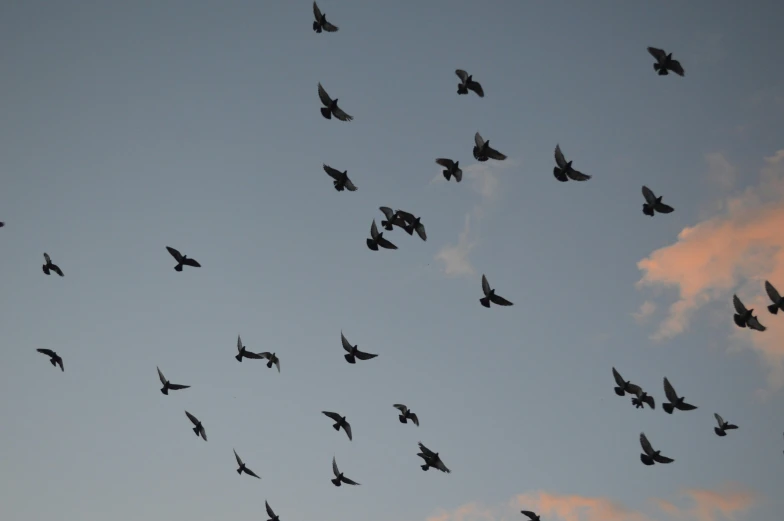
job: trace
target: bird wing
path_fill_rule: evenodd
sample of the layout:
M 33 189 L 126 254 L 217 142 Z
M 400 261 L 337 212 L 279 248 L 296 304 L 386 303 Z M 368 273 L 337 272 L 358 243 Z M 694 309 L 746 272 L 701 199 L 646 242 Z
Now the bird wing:
M 314 0 L 313 5 L 313 11 L 316 21 L 320 21 L 322 14 L 316 2 Z
M 752 316 L 747 322 L 748 327 L 750 328 L 761 332 L 766 330 L 766 327 L 761 324 L 756 316 Z
M 342 175 L 342 172 L 341 172 L 336 169 L 325 164 L 323 164 L 323 168 L 326 173 L 336 181 L 338 181 Z
M 451 169 L 455 162 L 450 159 L 446 158 L 438 158 L 434 161 L 439 165 L 449 169 L 450 167 Z
M 482 87 L 480 83 L 472 80 L 467 86 L 468 89 L 473 91 L 480 97 L 484 97 L 484 92 Z
M 427 239 L 427 236 L 426 231 L 424 225 L 420 223 L 415 229 L 420 238 L 424 241 L 428 240 Z
M 51 259 L 47 252 L 43 254 L 45 259 L 46 264 L 50 264 L 51 263 Z
M 714 413 L 714 416 L 716 420 L 718 423 L 719 427 L 723 427 L 725 422 L 724 421 L 723 419 L 718 413 Z
M 640 395 L 642 392 L 642 388 L 636 384 L 630 383 L 626 386 L 627 393 L 628 392 L 635 395 Z
M 185 414 L 194 425 L 198 425 L 199 424 L 199 420 L 197 418 L 187 411 L 185 411 Z
M 483 273 L 482 278 L 482 290 L 485 296 L 489 295 L 491 291 L 491 288 L 487 279 L 485 275 Z
M 253 359 L 261 359 L 263 358 L 259 353 L 251 352 L 247 350 L 246 350 L 243 356 L 246 358 Z
M 390 207 L 382 206 L 383 207 L 379 207 L 379 209 L 385 216 L 387 220 L 391 222 L 395 214 L 395 213 Z
M 265 499 L 265 508 L 268 515 L 273 519 L 276 517 L 273 510 L 271 508 L 267 501 Z M 315 1 L 314 4 L 315 6 Z
M 614 379 L 616 383 L 619 387 L 623 388 L 625 384 L 625 382 L 619 372 L 613 367 L 612 368 L 612 372 Z
M 442 471 L 442 472 L 449 473 L 451 472 L 449 468 L 447 468 L 443 461 L 439 458 L 437 458 L 435 462 L 435 465 L 431 465 L 438 469 Z
M 351 425 L 346 421 L 343 426 L 344 429 L 349 439 L 349 440 L 353 440 Z
M 411 223 L 412 222 L 417 218 L 412 214 L 403 210 L 398 210 L 397 212 L 399 217 L 407 224 Z
M 734 424 L 726 424 L 725 426 L 724 424 L 724 429 L 730 430 L 734 429 L 738 429 L 738 426 Z
M 50 357 L 54 357 L 56 356 L 55 352 L 49 349 L 45 348 L 40 348 L 42 349 L 37 349 L 37 351 Z
M 340 422 L 341 420 L 342 419 L 340 415 L 334 412 L 324 411 L 322 411 L 323 414 L 332 419 L 336 422 Z
M 645 434 L 641 432 L 639 440 L 640 439 L 641 446 L 643 450 L 647 455 L 652 456 L 655 452 Z
M 653 460 L 659 463 L 665 464 L 670 463 L 674 461 L 674 459 L 664 456 L 660 455 L 651 456 Z
M 340 475 L 339 471 L 338 466 L 337 466 L 335 457 L 333 455 L 333 459 L 332 466 L 333 472 L 336 477 Z
M 493 294 L 495 295 L 490 296 L 490 301 L 497 305 L 504 306 L 511 306 L 514 304 L 513 303 L 504 298 L 497 294 Z
M 476 147 L 481 149 L 484 145 L 485 141 L 482 137 L 479 132 L 476 132 L 474 138 L 475 143 Z
M 272 353 L 270 352 L 260 352 L 262 353 L 258 353 L 261 358 L 267 359 L 271 359 L 272 355 Z
M 410 413 L 409 417 L 413 423 L 417 426 L 419 426 L 419 421 L 417 415 L 414 413 Z
M 735 309 L 737 313 L 741 315 L 745 314 L 748 311 L 742 302 L 735 293 L 733 296 L 733 304 Z
M 566 161 L 559 144 L 557 144 L 554 153 L 555 161 L 559 168 L 564 169 L 566 166 Z
M 237 451 L 233 449 L 233 451 L 235 456 L 236 462 L 237 460 L 238 465 L 242 466 L 243 464 L 243 462 L 236 452 Z
M 55 361 L 60 367 L 62 372 L 63 370 L 64 372 L 64 364 L 62 358 L 58 356 Z
M 522 510 L 521 513 L 526 516 L 530 518 L 531 521 L 537 520 L 536 519 L 537 517 L 535 513 L 531 511 L 526 510 Z
M 206 429 L 202 426 L 200 429 L 200 434 L 204 441 L 207 441 Z
M 508 157 L 506 155 L 491 147 L 487 147 L 486 152 L 487 157 L 492 159 L 499 160 L 504 160 Z
M 166 385 L 167 382 L 163 374 L 160 369 L 156 366 L 156 367 L 158 374 L 160 380 L 163 385 Z
M 377 240 L 379 246 L 386 249 L 398 249 L 396 245 L 395 245 L 385 238 L 381 237 L 383 238 Z
M 662 202 L 657 202 L 659 203 L 656 203 L 654 208 L 657 212 L 661 213 L 666 214 L 672 213 L 674 210 L 674 208 Z
M 435 453 L 426 447 L 420 442 L 418 442 L 418 445 L 421 451 L 425 454 L 426 458 L 431 458 L 435 457 Z
M 643 185 L 642 188 L 642 193 L 646 201 L 649 205 L 655 205 L 656 203 L 656 198 L 654 193 L 647 186 Z
M 180 252 L 174 248 L 167 246 L 166 247 L 167 250 L 178 263 L 182 260 L 182 256 Z
M 340 108 L 336 106 L 333 111 L 334 116 L 339 120 L 348 122 L 353 120 L 353 117 L 349 115 Z
M 183 264 L 186 265 L 194 267 L 201 267 L 200 263 L 194 259 L 192 258 L 188 258 L 183 260 Z
M 402 413 L 405 414 L 408 410 L 407 406 L 403 404 L 394 404 L 393 407 L 397 409 Z
M 321 101 L 325 106 L 329 107 L 332 101 L 332 100 L 327 93 L 319 81 L 318 87 L 318 91 L 319 97 Z
M 186 389 L 190 387 L 189 385 L 175 384 L 169 384 L 169 389 L 174 390 L 179 390 Z
M 777 290 L 770 282 L 766 280 L 765 283 L 765 289 L 767 294 L 774 304 L 778 304 L 781 299 L 781 297 Z
M 250 475 L 259 479 L 262 479 L 257 474 L 250 469 L 246 467 L 245 470 L 245 472 L 249 475 Z
M 370 232 L 371 238 L 376 241 L 379 234 L 375 220 L 376 219 L 373 219 Z
M 688 411 L 697 409 L 697 406 L 684 402 L 679 405 L 679 409 L 684 411 Z
M 666 58 L 666 54 L 664 50 L 657 48 L 651 47 L 647 47 L 647 51 L 658 61 L 660 61 Z
M 368 360 L 374 358 L 378 356 L 378 354 L 372 354 L 358 350 L 354 353 L 356 357 L 357 358 L 361 360 Z
M 243 346 L 241 340 L 240 335 L 238 335 L 237 344 L 237 348 L 239 353 L 241 351 Z
M 454 73 L 459 77 L 462 82 L 464 82 L 467 80 L 468 74 L 465 70 L 457 69 Z
M 324 31 L 330 32 L 334 32 L 338 31 L 338 27 L 334 25 L 327 21 L 326 20 L 322 28 L 323 28 Z
M 456 181 L 456 182 L 460 182 L 462 179 L 462 173 L 463 175 L 462 169 L 459 169 L 459 168 L 455 170 L 454 174 L 453 174 Z
M 664 387 L 665 395 L 670 402 L 673 403 L 677 402 L 678 396 L 674 388 L 666 377 L 664 377 L 663 382 Z
M 346 189 L 352 192 L 356 191 L 358 189 L 357 188 L 353 183 L 347 176 L 344 185 Z
M 273 363 L 274 363 L 279 373 L 280 373 L 280 359 L 276 357 Z
M 345 350 L 350 353 L 353 349 L 353 347 L 345 337 L 341 330 L 341 342 L 344 349 Z
M 648 395 L 643 399 L 644 398 L 639 398 L 642 400 L 647 403 L 652 408 L 650 409 L 655 409 L 655 401 L 653 397 L 649 395 Z
M 56 265 L 52 264 L 52 268 L 60 277 L 64 276 L 64 274 L 63 272 L 58 265 Z
M 682 77 L 684 76 L 685 72 L 683 68 L 678 60 L 671 60 L 669 66 L 670 69 L 678 75 Z
M 589 180 L 592 176 L 581 172 L 572 168 L 566 170 L 566 175 L 573 180 L 578 181 L 584 181 Z
M 344 476 L 342 476 L 341 479 L 341 481 L 347 484 L 352 485 L 360 485 L 360 484 Z

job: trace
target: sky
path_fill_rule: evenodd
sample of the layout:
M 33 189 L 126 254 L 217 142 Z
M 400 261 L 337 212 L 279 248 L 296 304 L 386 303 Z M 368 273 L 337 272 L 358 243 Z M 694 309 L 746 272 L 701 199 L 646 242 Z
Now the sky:
M 16 521 L 263 520 L 266 499 L 283 521 L 501 521 L 522 519 L 520 509 L 537 510 L 545 521 L 770 521 L 784 509 L 784 316 L 766 311 L 765 279 L 784 291 L 784 89 L 778 28 L 784 9 L 779 2 L 691 1 L 652 8 L 633 1 L 514 2 L 321 0 L 320 7 L 340 31 L 315 35 L 310 1 L 105 0 L 36 1 L 0 3 L 0 247 L 0 518 Z M 421 214 L 428 241 L 395 230 L 385 235 L 400 249 L 371 252 L 364 244 L 381 205 Z M 656 397 L 656 410 L 637 410 L 613 393 L 612 367 Z M 731 321 L 733 292 L 754 308 L 767 332 L 740 330 Z M 686 76 L 657 77 L 647 46 L 661 47 L 682 62 Z M 591 181 L 559 183 L 552 176 L 555 144 Z M 667 415 L 661 409 L 664 376 L 699 409 Z M 348 124 L 319 116 L 318 82 L 356 119 Z M 251 351 L 275 351 L 281 359 L 281 374 L 255 360 L 235 361 L 237 334 Z M 676 208 L 674 213 L 650 218 L 641 213 L 643 183 Z M 477 130 L 509 160 L 479 164 L 470 155 Z M 439 452 L 452 474 L 419 470 L 417 441 Z M 675 463 L 645 467 L 639 461 L 641 431 Z M 340 333 L 379 358 L 349 366 L 342 357 Z M 482 273 L 514 307 L 480 307 Z M 487 96 L 457 96 L 458 67 L 480 80 Z M 435 157 L 459 159 L 466 175 L 461 183 L 441 179 Z M 359 191 L 337 193 L 321 164 L 347 171 Z M 332 430 L 323 410 L 344 413 L 353 427 L 354 441 Z M 178 274 L 164 246 L 173 246 L 203 264 Z M 393 403 L 407 404 L 421 419 L 421 427 L 399 424 Z M 359 488 L 330 484 L 332 456 Z M 724 438 L 714 435 L 714 412 L 741 427 Z M 155 367 L 188 389 L 162 395 Z M 64 358 L 65 372 L 53 369 L 36 348 L 52 348 Z M 44 251 L 64 270 L 64 278 L 42 275 Z M 202 419 L 210 441 L 195 437 L 184 409 Z M 262 478 L 238 477 L 232 449 Z

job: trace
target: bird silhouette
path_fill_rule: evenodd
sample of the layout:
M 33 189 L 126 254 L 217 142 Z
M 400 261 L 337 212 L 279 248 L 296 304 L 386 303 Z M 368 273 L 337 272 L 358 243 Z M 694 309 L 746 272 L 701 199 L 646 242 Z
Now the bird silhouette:
M 332 468 L 335 478 L 330 481 L 337 487 L 341 486 L 341 483 L 345 483 L 349 485 L 360 485 L 360 484 L 348 478 L 341 472 L 340 472 L 336 463 L 335 457 L 333 456 Z
M 371 238 L 366 239 L 366 243 L 369 249 L 373 251 L 378 251 L 378 248 L 381 247 L 387 249 L 397 249 L 397 246 L 392 243 L 383 237 L 383 232 L 379 234 L 376 224 L 375 219 L 373 219 L 370 232 Z
M 767 294 L 773 303 L 770 305 L 768 307 L 769 312 L 775 315 L 780 310 L 784 311 L 784 300 L 781 296 L 777 290 L 770 282 L 766 280 L 765 283 L 765 289 Z
M 448 469 L 440 458 L 439 453 L 431 451 L 420 442 L 417 442 L 421 452 L 416 454 L 424 460 L 424 463 L 421 467 L 423 471 L 427 471 L 430 468 L 436 468 L 446 473 L 451 473 L 450 469 Z
M 347 174 L 347 170 L 342 172 L 323 163 L 323 169 L 329 176 L 333 178 L 333 185 L 337 191 L 341 192 L 346 189 L 352 192 L 356 191 L 357 188 L 350 179 Z
M 541 521 L 541 520 L 540 516 L 531 511 L 527 510 L 521 510 L 521 513 L 529 518 L 530 521 Z
M 643 408 L 646 403 L 651 409 L 655 409 L 655 402 L 654 398 L 640 388 L 639 388 L 636 396 L 631 399 L 632 404 L 637 408 Z
M 248 351 L 241 341 L 240 335 L 238 335 L 237 343 L 237 347 L 238 353 L 235 358 L 238 362 L 242 362 L 242 358 L 255 359 L 263 359 L 262 355 L 252 352 Z
M 200 263 L 193 259 L 181 254 L 178 250 L 169 246 L 165 246 L 167 250 L 178 263 L 174 268 L 175 271 L 182 272 L 183 270 L 183 266 L 201 267 Z
M 395 225 L 401 228 L 405 228 L 406 222 L 401 215 L 401 210 L 394 211 L 389 207 L 383 206 L 378 208 L 385 215 L 385 220 L 381 220 L 381 224 L 384 229 L 388 231 L 392 231 Z
M 463 171 L 459 167 L 459 161 L 454 161 L 450 159 L 446 158 L 437 158 L 435 162 L 446 169 L 442 171 L 442 174 L 448 182 L 454 176 L 455 181 L 459 183 L 462 179 Z
M 274 364 L 276 366 L 279 373 L 280 373 L 280 361 L 276 354 L 277 353 L 263 352 L 259 353 L 260 357 L 268 360 L 267 365 L 266 363 L 267 368 L 271 368 Z
M 276 515 L 266 500 L 265 501 L 265 508 L 269 518 L 267 521 L 280 521 L 280 519 L 278 515 Z
M 766 327 L 761 324 L 756 316 L 753 315 L 753 309 L 747 309 L 737 295 L 733 295 L 733 304 L 736 312 L 733 316 L 734 321 L 737 326 L 742 328 L 749 327 L 747 328 L 762 332 L 766 330 Z
M 640 433 L 640 441 L 643 451 L 640 455 L 640 458 L 643 464 L 650 466 L 654 464 L 654 462 L 665 464 L 673 462 L 673 459 L 661 455 L 661 451 L 655 451 L 644 433 Z
M 342 345 L 344 349 L 347 353 L 344 357 L 349 364 L 355 364 L 355 359 L 364 360 L 369 360 L 378 356 L 378 354 L 373 354 L 361 351 L 358 349 L 358 345 L 351 345 L 350 343 L 345 337 L 341 330 L 341 339 Z
M 233 449 L 236 461 L 239 466 L 237 470 L 238 474 L 246 473 L 246 474 L 256 478 L 261 479 L 261 478 L 245 465 L 245 464 L 236 452 L 237 451 Z
M 560 148 L 559 144 L 557 144 L 554 153 L 556 165 L 553 170 L 554 177 L 561 182 L 566 182 L 570 179 L 577 181 L 585 181 L 591 179 L 592 176 L 581 172 L 574 169 L 572 166 L 573 161 L 569 161 L 567 162 Z
M 62 358 L 54 351 L 46 348 L 37 349 L 38 352 L 50 357 L 50 362 L 55 368 L 58 364 L 60 367 L 62 372 L 64 372 L 64 367 Z
M 349 115 L 339 108 L 337 98 L 331 99 L 321 84 L 319 82 L 318 87 L 318 92 L 320 100 L 324 106 L 320 109 L 322 116 L 326 119 L 331 119 L 333 116 L 341 121 L 348 122 L 352 121 L 353 117 Z
M 497 305 L 504 306 L 512 306 L 513 303 L 496 294 L 494 289 L 491 288 L 484 274 L 482 276 L 482 290 L 485 296 L 479 299 L 483 307 L 490 308 L 491 302 Z
M 465 70 L 457 69 L 455 72 L 462 82 L 458 84 L 457 94 L 462 95 L 468 94 L 469 90 L 473 91 L 480 97 L 484 97 L 484 92 L 481 84 L 473 80 L 472 75 L 469 75 Z
M 313 23 L 313 30 L 317 33 L 321 33 L 322 31 L 331 32 L 338 32 L 338 27 L 328 22 L 325 14 L 321 12 L 315 1 L 313 3 L 313 11 L 315 19 Z
M 686 411 L 697 409 L 697 407 L 684 401 L 686 397 L 679 397 L 671 383 L 669 381 L 667 377 L 664 377 L 663 382 L 665 394 L 668 402 L 662 404 L 663 409 L 669 414 L 672 414 L 675 409 Z
M 398 210 L 398 214 L 406 223 L 403 229 L 411 236 L 415 230 L 423 241 L 427 241 L 427 237 L 424 225 L 421 222 L 421 217 L 416 217 L 411 213 L 400 210 Z
M 332 427 L 338 432 L 342 427 L 349 439 L 349 440 L 353 440 L 352 435 L 351 425 L 347 421 L 345 416 L 342 416 L 334 412 L 322 411 L 322 413 L 336 422 Z
M 714 427 L 714 431 L 718 436 L 722 437 L 726 436 L 726 430 L 731 430 L 738 429 L 738 426 L 727 422 L 717 413 L 714 413 L 714 416 L 719 426 Z
M 672 53 L 667 53 L 662 49 L 651 47 L 647 47 L 647 51 L 657 60 L 653 65 L 654 70 L 661 76 L 668 75 L 670 70 L 671 71 L 682 77 L 684 76 L 684 70 L 679 61 L 672 59 Z
M 655 212 L 667 214 L 675 211 L 672 207 L 662 202 L 662 196 L 656 197 L 654 193 L 646 186 L 643 185 L 642 189 L 642 193 L 646 202 L 643 205 L 642 211 L 646 215 L 653 217 Z
M 623 397 L 627 393 L 635 395 L 642 389 L 638 385 L 630 383 L 632 381 L 625 381 L 617 370 L 612 366 L 612 373 L 617 386 L 613 389 L 618 396 Z
M 400 411 L 399 420 L 401 423 L 406 424 L 409 418 L 416 426 L 419 426 L 419 421 L 417 415 L 411 411 L 406 405 L 400 404 L 395 404 L 392 406 Z
M 197 436 L 201 436 L 206 442 L 207 440 L 206 431 L 203 426 L 201 421 L 200 421 L 193 415 L 186 410 L 185 413 L 188 418 L 194 425 L 193 431 Z
M 53 263 L 48 253 L 44 253 L 45 264 L 42 267 L 43 272 L 47 275 L 50 275 L 50 270 L 56 273 L 63 278 L 64 274 L 60 267 Z
M 180 390 L 189 388 L 191 386 L 187 385 L 171 384 L 169 380 L 167 380 L 159 368 L 156 366 L 159 378 L 163 386 L 160 391 L 165 395 L 168 395 L 169 390 Z
M 507 156 L 490 146 L 490 140 L 485 141 L 482 137 L 479 132 L 476 132 L 474 138 L 475 145 L 473 148 L 473 157 L 478 161 L 485 162 L 489 159 L 492 159 L 500 161 L 507 159 Z

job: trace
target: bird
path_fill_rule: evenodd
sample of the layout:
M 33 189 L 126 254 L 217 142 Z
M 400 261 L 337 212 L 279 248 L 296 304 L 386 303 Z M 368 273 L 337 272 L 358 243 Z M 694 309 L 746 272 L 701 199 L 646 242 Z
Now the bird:
M 442 171 L 444 177 L 448 182 L 454 176 L 455 181 L 459 183 L 462 179 L 463 172 L 459 167 L 459 161 L 454 161 L 450 159 L 446 158 L 437 158 L 435 162 L 446 169 Z
M 531 511 L 527 510 L 521 510 L 521 513 L 529 518 L 530 521 L 541 521 L 541 520 L 540 516 Z
M 430 468 L 436 468 L 446 473 L 451 473 L 450 469 L 448 469 L 440 458 L 439 453 L 431 451 L 420 442 L 417 443 L 421 451 L 417 455 L 423 459 L 424 463 L 421 467 L 423 471 L 427 471 Z
M 60 267 L 53 263 L 52 262 L 50 257 L 48 253 L 44 253 L 45 264 L 42 267 L 43 272 L 47 275 L 50 275 L 50 271 L 53 271 L 63 278 L 64 274 L 60 268 Z
M 410 410 L 406 405 L 400 404 L 395 404 L 392 406 L 400 411 L 399 420 L 401 423 L 406 424 L 409 418 L 416 426 L 419 426 L 419 421 L 417 415 Z
M 651 409 L 655 409 L 655 402 L 654 398 L 640 388 L 636 394 L 636 396 L 631 399 L 632 404 L 637 408 L 644 408 L 644 404 L 648 404 Z
M 656 197 L 655 195 L 647 186 L 643 185 L 642 188 L 642 193 L 646 201 L 643 205 L 642 211 L 646 215 L 653 217 L 655 212 L 667 214 L 675 211 L 672 207 L 662 202 L 662 196 Z
M 403 228 L 406 226 L 406 221 L 400 216 L 401 210 L 394 211 L 389 207 L 383 206 L 378 208 L 384 215 L 386 219 L 381 221 L 381 224 L 384 229 L 388 231 L 392 231 L 395 225 L 396 226 Z
M 4 227 L 5 225 L 5 223 L 4 222 L 0 222 L 0 228 Z
M 265 508 L 268 515 L 270 519 L 266 520 L 269 521 L 280 521 L 280 519 L 278 515 L 276 515 L 266 500 L 265 501 Z
M 489 159 L 499 160 L 499 161 L 507 159 L 507 156 L 501 153 L 489 145 L 489 140 L 485 141 L 482 137 L 479 132 L 476 132 L 474 139 L 475 145 L 473 149 L 473 157 L 478 161 L 485 162 Z
M 346 170 L 342 172 L 323 163 L 323 168 L 326 173 L 334 179 L 333 184 L 336 190 L 340 192 L 346 189 L 352 192 L 356 191 L 358 189 L 349 178 Z
M 267 368 L 271 368 L 273 364 L 277 367 L 278 372 L 280 373 L 280 361 L 276 354 L 277 353 L 263 352 L 258 355 L 263 358 L 268 360 L 267 365 L 266 363 Z
M 344 355 L 344 357 L 349 364 L 355 364 L 355 359 L 363 360 L 369 360 L 378 356 L 378 354 L 373 354 L 361 351 L 358 349 L 358 345 L 354 345 L 352 346 L 341 331 L 341 339 L 342 345 L 347 354 Z
M 669 75 L 669 70 L 682 77 L 684 76 L 684 70 L 679 61 L 672 59 L 672 53 L 667 54 L 664 50 L 653 47 L 647 47 L 647 51 L 657 60 L 653 65 L 654 70 L 657 71 L 659 76 Z
M 321 33 L 322 31 L 331 32 L 338 32 L 338 27 L 328 22 L 325 14 L 321 12 L 315 1 L 313 3 L 313 9 L 315 20 L 313 23 L 313 30 L 317 33 Z
M 780 308 L 784 312 L 784 298 L 782 298 L 777 290 L 770 282 L 766 280 L 765 283 L 765 288 L 766 292 L 773 303 L 770 305 L 768 307 L 769 312 L 773 314 L 777 314 Z
M 366 239 L 366 243 L 369 249 L 373 251 L 378 251 L 379 246 L 386 249 L 397 249 L 397 246 L 392 243 L 383 237 L 383 232 L 379 234 L 375 220 L 373 219 L 370 232 L 371 237 Z
M 238 362 L 242 362 L 242 358 L 257 359 L 263 359 L 262 355 L 252 352 L 248 351 L 244 345 L 243 345 L 241 340 L 240 335 L 238 335 L 237 344 L 238 354 L 234 356 Z
M 480 97 L 484 97 L 484 92 L 481 84 L 473 80 L 471 75 L 469 75 L 465 70 L 457 69 L 455 72 L 462 82 L 458 86 L 457 94 L 462 95 L 468 94 L 469 89 L 474 92 Z
M 640 443 L 644 452 L 640 454 L 640 458 L 643 464 L 650 466 L 657 462 L 663 464 L 672 463 L 674 460 L 668 457 L 662 456 L 659 451 L 654 450 L 649 441 L 644 433 L 640 433 Z
M 165 246 L 167 250 L 178 263 L 174 268 L 175 271 L 182 272 L 185 265 L 195 267 L 201 267 L 200 263 L 193 259 L 181 254 L 178 250 L 169 246 Z
M 198 437 L 199 435 L 205 440 L 203 441 L 207 441 L 206 431 L 203 426 L 201 421 L 200 421 L 194 416 L 186 410 L 185 413 L 194 426 L 193 431 Z
M 727 422 L 717 413 L 714 413 L 714 416 L 718 424 L 718 427 L 714 427 L 714 431 L 718 436 L 722 437 L 726 436 L 726 430 L 738 429 L 738 426 Z
M 559 144 L 557 144 L 554 153 L 556 165 L 553 170 L 554 177 L 559 181 L 566 182 L 570 179 L 577 181 L 585 181 L 591 179 L 592 176 L 581 172 L 574 169 L 572 166 L 573 161 L 566 161 Z
M 491 289 L 484 273 L 482 276 L 482 290 L 485 296 L 479 299 L 479 300 L 483 307 L 490 308 L 491 302 L 497 305 L 504 306 L 512 306 L 513 303 L 496 294 L 494 289 Z
M 238 465 L 237 473 L 241 475 L 244 471 L 248 475 L 261 479 L 261 478 L 245 465 L 245 464 L 236 452 L 237 451 L 233 449 L 234 454 Z
M 411 213 L 400 210 L 398 210 L 398 213 L 405 222 L 406 223 L 404 229 L 411 236 L 415 230 L 419 236 L 423 241 L 427 241 L 427 237 L 424 225 L 421 222 L 421 217 L 416 217 Z
M 340 121 L 351 122 L 353 118 L 338 107 L 338 99 L 331 99 L 321 84 L 320 82 L 318 85 L 318 92 L 320 100 L 324 106 L 320 109 L 322 116 L 326 119 L 331 119 L 333 115 Z
M 333 471 L 335 478 L 330 481 L 336 486 L 341 486 L 341 483 L 345 483 L 349 485 L 360 485 L 360 484 L 344 476 L 343 472 L 340 472 L 336 463 L 334 455 L 332 465 Z
M 342 427 L 345 432 L 350 440 L 352 440 L 352 434 L 351 425 L 346 421 L 346 417 L 333 412 L 326 411 L 322 411 L 322 413 L 336 422 L 332 427 L 338 432 Z
M 625 381 L 617 370 L 612 366 L 612 373 L 617 386 L 613 389 L 618 396 L 623 397 L 627 393 L 636 395 L 641 389 L 638 385 L 630 383 L 632 381 Z
M 743 328 L 745 327 L 762 332 L 766 330 L 766 327 L 761 324 L 756 316 L 753 315 L 753 309 L 747 309 L 737 296 L 738 295 L 733 295 L 733 304 L 736 312 L 733 316 L 734 321 L 737 326 Z
M 50 357 L 50 362 L 55 368 L 58 364 L 60 367 L 62 372 L 64 372 L 64 367 L 62 358 L 54 351 L 46 348 L 37 349 L 38 352 Z
M 667 377 L 664 377 L 663 382 L 665 394 L 668 402 L 662 404 L 663 409 L 669 414 L 672 414 L 675 409 L 686 411 L 697 409 L 697 406 L 685 402 L 685 397 L 679 397 Z
M 186 389 L 190 387 L 189 385 L 171 384 L 169 380 L 167 380 L 159 368 L 156 366 L 159 378 L 163 386 L 160 391 L 165 395 L 168 395 L 169 390 L 177 390 Z

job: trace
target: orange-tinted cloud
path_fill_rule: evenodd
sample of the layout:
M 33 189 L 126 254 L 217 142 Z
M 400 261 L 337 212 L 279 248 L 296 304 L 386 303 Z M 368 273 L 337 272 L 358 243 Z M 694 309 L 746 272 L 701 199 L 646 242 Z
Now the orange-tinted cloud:
M 734 519 L 736 514 L 748 510 L 758 501 L 756 495 L 735 485 L 728 485 L 717 491 L 693 489 L 683 490 L 682 496 L 686 497 L 691 505 L 683 508 L 677 506 L 669 501 L 661 500 L 655 500 L 661 510 L 675 519 L 681 519 L 699 521 L 713 521 L 724 518 L 729 519 Z

